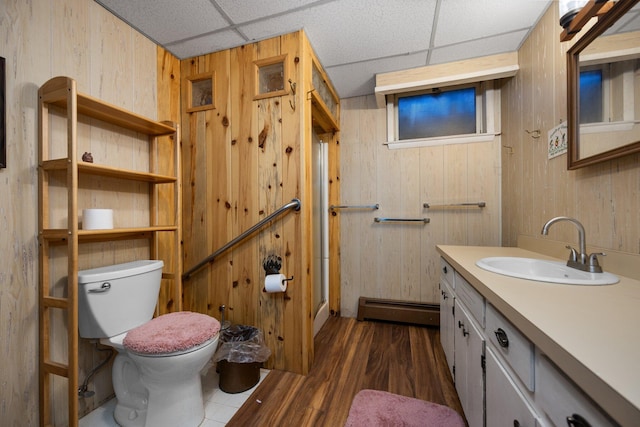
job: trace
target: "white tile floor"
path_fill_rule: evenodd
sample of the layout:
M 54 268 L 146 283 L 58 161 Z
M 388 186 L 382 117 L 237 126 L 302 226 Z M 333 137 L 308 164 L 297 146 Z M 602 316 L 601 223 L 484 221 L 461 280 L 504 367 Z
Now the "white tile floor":
M 204 406 L 205 404 L 205 418 L 199 427 L 223 427 L 229 421 L 269 372 L 270 371 L 262 368 L 259 383 L 251 389 L 241 393 L 233 394 L 229 394 L 222 391 L 218 388 L 219 380 L 219 376 L 215 371 L 215 367 L 211 367 L 202 379 Z M 79 420 L 79 427 L 119 427 L 113 418 L 113 414 L 116 403 L 115 398 L 108 402 Z

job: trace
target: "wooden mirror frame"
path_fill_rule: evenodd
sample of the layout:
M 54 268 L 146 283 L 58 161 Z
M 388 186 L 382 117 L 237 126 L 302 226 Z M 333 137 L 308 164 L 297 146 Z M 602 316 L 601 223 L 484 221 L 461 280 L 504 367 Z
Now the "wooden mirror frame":
M 579 54 L 592 42 L 603 33 L 636 4 L 640 0 L 619 0 L 605 15 L 601 16 L 596 24 L 567 51 L 567 67 L 568 127 L 567 131 L 568 139 L 568 160 L 567 169 L 572 170 L 617 158 L 630 154 L 640 152 L 640 141 L 633 142 L 623 146 L 584 158 L 579 158 Z

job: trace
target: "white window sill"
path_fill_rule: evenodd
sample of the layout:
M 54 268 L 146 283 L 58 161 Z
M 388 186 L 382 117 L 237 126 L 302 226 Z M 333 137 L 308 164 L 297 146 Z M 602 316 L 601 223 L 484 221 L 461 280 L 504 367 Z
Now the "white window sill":
M 396 149 L 413 148 L 446 145 L 467 143 L 488 142 L 493 141 L 497 135 L 501 133 L 485 133 L 483 134 L 472 134 L 443 137 L 426 138 L 397 141 L 391 141 L 384 143 L 390 149 Z
M 611 132 L 628 131 L 632 130 L 636 123 L 639 123 L 635 121 L 619 121 L 617 122 L 607 122 L 584 124 L 580 124 L 580 132 L 583 134 L 607 133 Z

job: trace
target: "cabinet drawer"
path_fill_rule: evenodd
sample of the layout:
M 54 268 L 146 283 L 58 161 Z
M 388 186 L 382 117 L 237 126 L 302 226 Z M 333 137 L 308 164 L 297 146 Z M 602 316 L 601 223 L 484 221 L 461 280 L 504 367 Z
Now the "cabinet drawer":
M 583 418 L 592 426 L 604 427 L 616 425 L 591 400 L 545 356 L 541 354 L 536 354 L 536 388 L 535 399 L 554 425 L 558 427 L 567 426 L 567 418 L 577 415 Z
M 538 416 L 530 403 L 501 365 L 489 346 L 486 351 L 486 426 L 510 426 L 531 427 L 538 425 Z
M 451 266 L 444 258 L 440 258 L 440 262 L 441 266 L 440 276 L 446 280 L 451 288 L 455 290 L 454 275 L 454 270 Z
M 486 324 L 485 331 L 488 338 L 497 353 L 501 354 L 519 378 L 530 391 L 534 391 L 534 345 L 526 338 L 490 304 L 487 304 L 486 313 Z
M 474 318 L 483 329 L 485 325 L 485 306 L 484 299 L 479 292 L 474 289 L 458 272 L 455 272 L 455 278 L 456 286 L 455 291 L 458 300 L 464 304 Z

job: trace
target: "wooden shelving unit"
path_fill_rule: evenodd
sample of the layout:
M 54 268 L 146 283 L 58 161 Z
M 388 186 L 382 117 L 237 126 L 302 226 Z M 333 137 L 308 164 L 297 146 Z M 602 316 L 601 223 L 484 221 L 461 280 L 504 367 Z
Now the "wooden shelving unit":
M 79 374 L 78 349 L 78 248 L 79 244 L 122 240 L 149 239 L 151 258 L 165 260 L 163 279 L 172 281 L 173 310 L 181 310 L 181 292 L 182 258 L 179 253 L 181 241 L 181 203 L 179 129 L 176 124 L 155 121 L 78 92 L 75 80 L 67 77 L 54 77 L 39 88 L 39 215 L 39 376 L 40 426 L 51 425 L 51 374 L 67 378 L 68 390 L 68 426 L 78 425 L 78 378 Z M 78 202 L 79 176 L 90 175 L 112 179 L 149 183 L 149 226 L 100 230 L 80 230 L 77 222 Z M 83 162 L 78 155 L 78 116 L 98 120 L 123 131 L 146 135 L 149 142 L 149 171 L 128 170 L 104 165 Z M 67 228 L 52 228 L 50 218 L 50 178 L 52 172 L 66 175 L 67 211 Z M 51 310 L 62 310 L 66 312 L 68 347 L 67 363 L 51 360 Z M 68 260 L 66 297 L 51 296 L 50 247 L 65 246 Z M 59 141 L 51 141 L 50 107 L 66 114 L 66 157 L 50 159 L 50 148 Z M 172 188 L 168 194 L 173 196 L 173 224 L 158 224 L 160 191 L 156 184 L 169 184 Z M 173 162 L 163 163 L 172 165 L 172 171 L 160 170 L 159 141 L 160 137 L 171 138 Z M 171 233 L 171 244 L 159 245 L 157 233 Z

